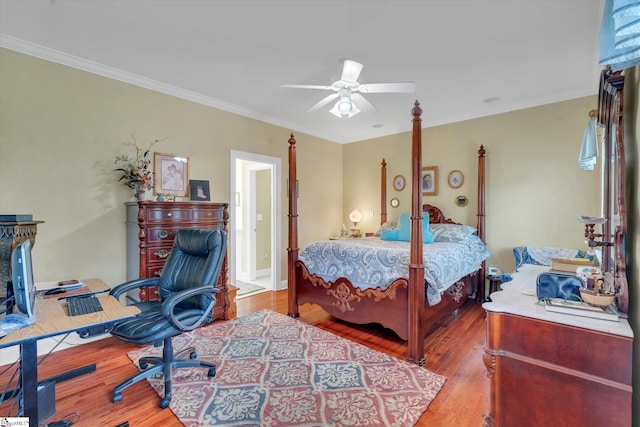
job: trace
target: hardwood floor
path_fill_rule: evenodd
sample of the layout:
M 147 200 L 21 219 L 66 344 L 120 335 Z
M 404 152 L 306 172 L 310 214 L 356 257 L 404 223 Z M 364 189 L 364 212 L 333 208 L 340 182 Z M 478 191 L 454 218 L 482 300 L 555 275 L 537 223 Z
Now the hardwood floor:
M 182 426 L 170 409 L 160 409 L 158 396 L 145 380 L 124 391 L 122 401 L 116 404 L 111 403 L 113 387 L 138 371 L 125 354 L 137 346 L 110 337 L 51 354 L 39 367 L 40 379 L 45 378 L 92 363 L 98 363 L 96 372 L 56 384 L 56 413 L 50 421 L 54 421 L 74 412 L 80 413 L 80 420 L 73 426 L 116 426 L 128 420 L 130 427 L 163 426 Z M 482 414 L 488 412 L 489 404 L 488 393 L 489 385 L 484 373 L 482 354 L 485 341 L 485 328 L 484 311 L 479 303 L 469 301 L 459 311 L 457 315 L 449 317 L 431 331 L 425 341 L 427 369 L 447 377 L 446 384 L 420 419 L 417 426 L 482 426 Z M 404 359 L 406 355 L 406 344 L 391 332 L 375 325 L 353 325 L 334 319 L 317 306 L 307 305 L 300 307 L 301 321 L 321 328 L 379 351 Z M 262 293 L 237 299 L 238 316 L 264 309 L 287 313 L 287 291 Z M 5 366 L 0 366 L 0 390 L 4 389 L 10 371 L 5 373 Z M 0 416 L 7 414 L 9 401 L 0 406 Z

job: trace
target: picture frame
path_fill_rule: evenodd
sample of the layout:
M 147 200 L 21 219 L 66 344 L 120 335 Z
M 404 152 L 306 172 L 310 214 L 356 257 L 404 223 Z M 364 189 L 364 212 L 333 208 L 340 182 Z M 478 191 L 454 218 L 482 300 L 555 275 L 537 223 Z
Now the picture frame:
M 181 197 L 185 197 L 189 196 L 189 157 L 157 152 L 154 155 L 154 194 L 160 194 Z
M 455 189 L 459 188 L 463 185 L 464 181 L 464 176 L 462 172 L 458 170 L 454 170 L 449 173 L 448 179 L 448 183 L 450 187 Z
M 398 208 L 400 203 L 398 198 L 392 198 L 390 201 L 390 206 L 393 208 Z
M 209 181 L 205 180 L 189 180 L 190 200 L 195 201 L 211 201 L 210 193 Z
M 405 188 L 406 182 L 405 177 L 402 175 L 396 175 L 393 179 L 393 186 L 396 191 L 401 191 Z
M 437 166 L 427 166 L 422 168 L 421 178 L 421 182 L 422 192 L 423 196 L 437 195 L 438 174 L 438 170 Z

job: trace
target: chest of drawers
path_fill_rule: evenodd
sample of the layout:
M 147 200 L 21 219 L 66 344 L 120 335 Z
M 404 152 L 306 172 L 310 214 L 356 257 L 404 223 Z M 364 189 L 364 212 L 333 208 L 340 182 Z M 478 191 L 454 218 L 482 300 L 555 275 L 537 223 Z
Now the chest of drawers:
M 483 358 L 490 387 L 490 411 L 485 416 L 485 427 L 536 427 L 540 426 L 595 427 L 605 426 L 630 427 L 632 410 L 632 366 L 633 332 L 627 320 L 622 318 L 617 322 L 560 313 L 547 312 L 543 305 L 536 304 L 535 277 L 549 267 L 524 265 L 513 276 L 513 280 L 502 284 L 502 290 L 491 295 L 492 302 L 485 303 L 487 327 L 487 338 Z
M 132 280 L 138 278 L 155 277 L 160 275 L 170 251 L 176 234 L 181 229 L 220 229 L 228 232 L 228 204 L 224 203 L 139 201 L 127 203 L 127 279 Z M 230 304 L 227 291 L 228 271 L 227 256 L 225 256 L 218 279 L 218 288 L 220 289 L 214 309 L 214 318 L 228 319 Z M 156 300 L 159 296 L 154 292 L 144 288 L 140 291 L 140 300 Z

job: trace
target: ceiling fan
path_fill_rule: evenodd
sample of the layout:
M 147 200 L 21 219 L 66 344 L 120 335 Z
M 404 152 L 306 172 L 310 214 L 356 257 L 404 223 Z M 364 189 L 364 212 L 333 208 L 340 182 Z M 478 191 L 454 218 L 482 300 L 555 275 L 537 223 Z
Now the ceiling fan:
M 373 83 L 367 84 L 357 82 L 364 65 L 352 60 L 344 59 L 341 78 L 328 86 L 320 85 L 282 84 L 279 87 L 288 88 L 317 89 L 322 90 L 331 90 L 335 92 L 327 96 L 306 110 L 308 112 L 316 111 L 324 106 L 337 99 L 337 101 L 330 112 L 340 118 L 347 117 L 351 117 L 357 114 L 361 111 L 377 111 L 376 107 L 371 104 L 361 93 L 411 93 L 415 91 L 416 87 L 415 83 L 411 82 L 389 83 Z

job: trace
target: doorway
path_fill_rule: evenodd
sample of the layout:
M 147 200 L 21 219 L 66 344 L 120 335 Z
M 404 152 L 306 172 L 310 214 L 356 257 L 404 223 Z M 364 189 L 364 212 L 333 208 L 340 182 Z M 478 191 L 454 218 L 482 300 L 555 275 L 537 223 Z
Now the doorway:
M 238 298 L 257 292 L 280 289 L 280 266 L 281 262 L 280 241 L 281 231 L 280 186 L 281 176 L 280 165 L 281 159 L 247 152 L 231 151 L 230 168 L 229 269 L 229 283 L 238 287 Z

